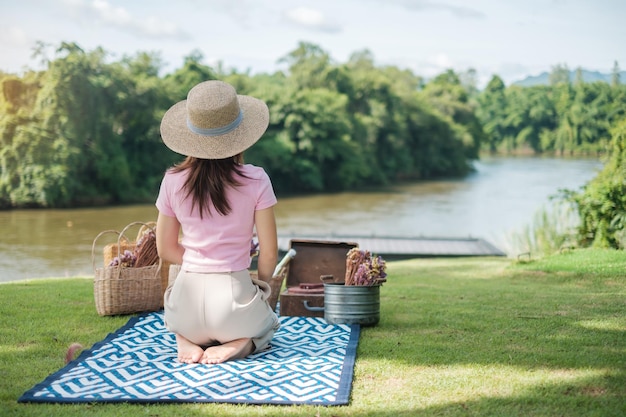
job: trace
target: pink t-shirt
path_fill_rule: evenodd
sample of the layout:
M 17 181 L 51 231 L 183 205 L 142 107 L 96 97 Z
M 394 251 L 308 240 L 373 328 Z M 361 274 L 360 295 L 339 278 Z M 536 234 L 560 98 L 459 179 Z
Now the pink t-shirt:
M 162 181 L 156 205 L 161 214 L 177 218 L 181 225 L 183 235 L 181 243 L 185 249 L 183 260 L 183 269 L 193 272 L 224 272 L 239 271 L 250 267 L 250 246 L 254 230 L 254 211 L 272 207 L 277 201 L 268 174 L 261 168 L 248 164 L 242 166 L 242 171 L 247 178 L 237 178 L 242 186 L 227 189 L 227 197 L 232 211 L 226 216 L 219 214 L 212 205 L 210 214 L 205 212 L 202 220 L 199 215 L 197 205 L 191 213 L 191 197 L 185 198 L 186 191 L 182 189 L 188 171 L 176 172 L 167 171 Z

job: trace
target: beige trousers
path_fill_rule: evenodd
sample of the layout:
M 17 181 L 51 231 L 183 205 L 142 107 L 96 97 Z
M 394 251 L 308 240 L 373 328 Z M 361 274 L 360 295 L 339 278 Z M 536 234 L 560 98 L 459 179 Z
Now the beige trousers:
M 255 352 L 266 349 L 279 325 L 278 317 L 271 309 L 267 301 L 271 291 L 268 284 L 251 278 L 248 270 L 229 273 L 196 273 L 180 270 L 174 282 L 170 282 L 164 296 L 164 319 L 166 327 L 171 331 L 202 347 L 225 343 L 242 338 L 251 338 L 255 346 Z

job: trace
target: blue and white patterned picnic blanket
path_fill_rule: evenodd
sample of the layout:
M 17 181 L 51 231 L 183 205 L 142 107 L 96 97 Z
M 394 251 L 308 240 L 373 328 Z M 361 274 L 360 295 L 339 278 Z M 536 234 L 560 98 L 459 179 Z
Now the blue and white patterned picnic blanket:
M 139 402 L 143 403 L 192 402 L 222 402 L 226 403 L 343 405 L 349 403 L 356 351 L 360 330 L 358 326 L 332 325 L 320 318 L 280 316 L 281 327 L 275 334 L 269 350 L 245 358 L 216 365 L 177 363 L 175 336 L 164 328 L 162 311 L 132 318 L 125 326 L 84 352 L 75 360 L 22 395 L 18 402 L 86 403 L 97 402 Z

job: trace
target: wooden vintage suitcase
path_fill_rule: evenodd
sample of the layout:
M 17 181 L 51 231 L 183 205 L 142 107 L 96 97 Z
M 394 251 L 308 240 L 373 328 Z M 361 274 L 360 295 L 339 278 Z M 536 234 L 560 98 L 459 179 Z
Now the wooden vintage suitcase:
M 280 316 L 295 316 L 324 317 L 324 287 L 320 276 L 333 275 L 333 282 L 344 282 L 346 267 L 346 256 L 350 249 L 359 246 L 355 243 L 336 241 L 301 240 L 291 239 L 290 248 L 295 250 L 296 254 L 286 267 L 286 288 L 280 293 Z

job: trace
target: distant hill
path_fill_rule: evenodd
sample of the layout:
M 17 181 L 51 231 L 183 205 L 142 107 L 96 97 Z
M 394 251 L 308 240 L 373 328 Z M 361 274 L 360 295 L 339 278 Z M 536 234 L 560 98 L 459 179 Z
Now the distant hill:
M 549 85 L 549 72 L 544 72 L 535 76 L 529 76 L 519 81 L 514 82 L 513 85 L 516 85 L 524 87 L 539 85 Z M 611 82 L 612 74 L 604 74 L 597 71 L 591 71 L 582 69 L 582 74 L 584 82 L 592 82 L 601 81 L 609 83 Z M 626 83 L 626 71 L 620 71 L 620 79 L 622 83 Z M 576 76 L 576 70 L 570 70 L 570 80 L 573 82 Z

